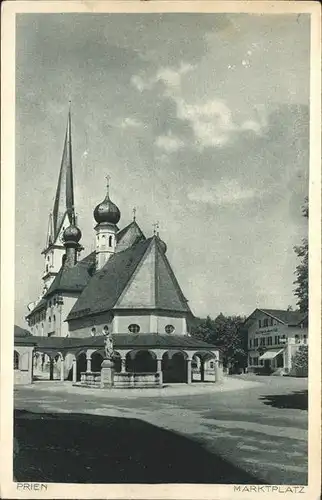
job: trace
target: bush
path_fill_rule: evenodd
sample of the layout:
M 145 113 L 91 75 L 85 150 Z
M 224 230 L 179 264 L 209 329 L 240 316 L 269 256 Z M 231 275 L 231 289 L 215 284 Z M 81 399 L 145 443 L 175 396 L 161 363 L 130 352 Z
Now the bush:
M 291 371 L 294 376 L 303 377 L 307 377 L 308 375 L 308 346 L 304 345 L 301 345 L 295 355 L 292 358 L 292 369 Z

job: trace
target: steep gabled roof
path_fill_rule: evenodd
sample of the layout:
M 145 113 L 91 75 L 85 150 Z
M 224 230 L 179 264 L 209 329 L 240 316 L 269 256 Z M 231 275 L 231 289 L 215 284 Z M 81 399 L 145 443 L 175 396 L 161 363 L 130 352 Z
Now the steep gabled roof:
M 112 255 L 102 269 L 95 273 L 69 313 L 66 321 L 85 316 L 100 313 L 114 309 L 146 309 L 182 312 L 191 314 L 189 307 L 159 242 L 155 236 L 138 243 L 123 251 Z
M 299 311 L 282 310 L 272 309 L 264 309 L 258 308 L 253 311 L 253 313 L 245 320 L 244 325 L 258 312 L 263 313 L 269 316 L 286 325 L 291 326 L 296 326 L 303 322 L 303 321 L 307 319 L 308 315 L 307 313 L 303 313 Z
M 112 255 L 102 269 L 95 273 L 83 291 L 71 310 L 67 318 L 69 320 L 89 314 L 99 313 L 104 311 L 111 310 L 125 287 L 144 254 L 150 243 L 150 240 L 145 240 L 121 252 Z

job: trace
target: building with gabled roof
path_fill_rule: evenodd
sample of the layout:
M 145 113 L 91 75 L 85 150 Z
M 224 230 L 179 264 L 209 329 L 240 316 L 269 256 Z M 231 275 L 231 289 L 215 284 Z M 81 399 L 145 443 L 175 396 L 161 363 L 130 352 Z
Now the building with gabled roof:
M 63 154 L 54 204 L 50 217 L 46 247 L 42 253 L 44 257 L 43 292 L 40 298 L 28 306 L 29 312 L 26 318 L 34 340 L 37 344 L 35 348 L 38 358 L 35 368 L 39 375 L 47 361 L 50 365 L 50 377 L 54 376 L 54 364 L 61 360 L 60 377 L 67 378 L 71 368 L 78 363 L 72 376 L 75 382 L 81 370 L 98 370 L 102 361 L 104 333 L 111 332 L 119 359 L 119 370 L 165 372 L 172 381 L 192 380 L 191 371 L 193 365 L 200 368 L 200 378 L 204 379 L 207 370 L 213 374 L 219 363 L 219 350 L 215 347 L 189 336 L 189 328 L 193 314 L 167 257 L 167 246 L 160 237 L 157 226 L 150 237 L 146 237 L 137 222 L 134 209 L 134 218 L 124 229 L 118 227 L 121 217 L 121 209 L 110 199 L 110 182 L 107 176 L 106 194 L 104 200 L 96 206 L 93 212 L 95 223 L 95 251 L 80 259 L 82 233 L 77 223 L 74 204 L 71 135 L 71 115 L 69 110 Z
M 308 314 L 300 311 L 268 309 L 257 308 L 253 312 L 245 321 L 244 326 L 247 331 L 248 353 L 248 371 L 270 373 L 279 372 L 282 374 L 290 373 L 292 369 L 292 358 L 300 347 L 304 345 L 308 345 Z

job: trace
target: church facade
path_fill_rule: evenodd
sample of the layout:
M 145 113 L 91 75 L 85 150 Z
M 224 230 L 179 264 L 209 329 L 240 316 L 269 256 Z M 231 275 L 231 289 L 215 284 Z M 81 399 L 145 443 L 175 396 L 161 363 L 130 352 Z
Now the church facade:
M 111 199 L 108 177 L 104 199 L 93 210 L 95 251 L 80 259 L 82 233 L 76 219 L 74 199 L 72 154 L 71 115 L 69 111 L 62 161 L 53 209 L 49 219 L 46 246 L 42 253 L 44 257 L 43 290 L 41 297 L 28 306 L 29 311 L 26 318 L 33 339 L 20 341 L 34 345 L 33 375 L 40 378 L 47 369 L 50 378 L 79 380 L 81 371 L 98 371 L 103 358 L 104 331 L 111 333 L 117 355 L 116 370 L 120 372 L 142 372 L 161 373 L 164 378 L 170 381 L 190 382 L 197 379 L 202 380 L 219 378 L 220 353 L 216 347 L 193 338 L 189 334 L 189 326 L 193 318 L 188 302 L 181 289 L 167 257 L 167 247 L 156 229 L 150 237 L 146 237 L 136 221 L 135 211 L 132 222 L 120 230 L 121 211 Z

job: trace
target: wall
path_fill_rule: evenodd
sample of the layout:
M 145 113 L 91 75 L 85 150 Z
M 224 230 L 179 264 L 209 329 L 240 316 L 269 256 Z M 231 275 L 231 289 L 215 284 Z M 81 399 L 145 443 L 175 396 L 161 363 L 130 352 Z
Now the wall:
M 33 368 L 33 352 L 34 346 L 16 346 L 15 344 L 14 349 L 19 355 L 19 362 L 18 369 L 14 369 L 14 384 L 32 384 Z
M 33 325 L 29 326 L 32 335 L 47 337 L 50 333 L 50 336 L 59 336 L 66 337 L 68 334 L 68 324 L 64 321 L 78 298 L 80 294 L 70 294 L 66 293 L 61 295 L 63 304 L 57 300 L 59 296 L 54 296 L 48 299 L 45 311 L 35 313 L 35 317 L 38 321 Z
M 92 334 L 91 330 L 94 326 L 96 330 L 96 335 L 101 334 L 105 325 L 107 325 L 112 332 L 112 315 L 109 311 L 100 315 L 92 316 L 76 319 L 69 321 L 69 337 L 90 337 Z
M 151 314 L 149 311 L 141 314 L 122 314 L 118 312 L 115 315 L 112 328 L 113 333 L 128 333 L 128 328 L 130 324 L 138 324 L 140 327 L 140 333 L 152 333 L 165 334 L 165 326 L 172 325 L 176 328 L 173 333 L 175 335 L 183 335 L 187 333 L 186 319 L 181 316 L 164 315 L 159 313 L 155 314 Z

